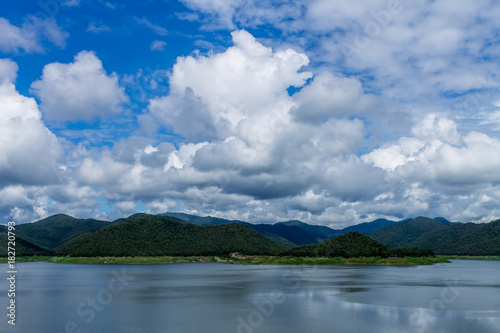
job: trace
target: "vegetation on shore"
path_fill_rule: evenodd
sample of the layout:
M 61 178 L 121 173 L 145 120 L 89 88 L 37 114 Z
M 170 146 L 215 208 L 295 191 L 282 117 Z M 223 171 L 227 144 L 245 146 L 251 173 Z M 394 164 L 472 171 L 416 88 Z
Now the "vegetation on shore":
M 355 264 L 378 265 L 424 265 L 438 263 L 449 263 L 449 260 L 481 260 L 500 261 L 500 256 L 466 256 L 441 255 L 434 257 L 404 257 L 406 258 L 396 257 L 383 258 L 377 257 L 343 258 L 293 257 L 257 256 L 249 256 L 244 259 L 234 258 L 226 256 L 222 256 L 218 257 L 214 256 L 182 257 L 165 256 L 155 257 L 76 257 L 28 256 L 17 257 L 15 262 L 33 262 L 44 261 L 56 263 L 92 263 L 115 264 L 146 264 L 165 263 L 188 262 L 222 262 L 248 264 L 290 265 L 305 265 L 309 264 L 320 265 L 329 265 L 340 264 L 351 265 Z M 7 263 L 8 261 L 6 257 L 0 257 L 0 263 Z
M 399 266 L 416 265 L 430 265 L 438 263 L 450 263 L 447 259 L 440 257 L 391 257 L 387 258 L 375 257 L 341 258 L 343 257 L 326 258 L 316 257 L 287 257 L 265 256 L 260 255 L 258 256 L 242 256 L 238 257 L 222 256 L 190 256 L 184 257 L 168 256 L 146 257 L 49 257 L 36 256 L 16 258 L 16 262 L 41 261 L 45 261 L 53 263 L 71 263 L 94 264 L 160 264 L 190 262 L 219 262 L 231 264 L 260 265 L 395 265 Z M 0 263 L 5 263 L 7 258 L 0 258 Z
M 52 257 L 47 260 L 47 262 L 58 263 L 80 263 L 84 264 L 88 263 L 97 264 L 159 264 L 168 263 L 191 262 L 217 262 L 214 256 L 194 256 L 190 257 L 178 256 L 155 256 L 151 257 L 145 256 L 129 257 L 112 257 L 108 256 L 104 257 L 72 257 L 66 256 L 64 257 Z
M 395 265 L 399 266 L 418 265 L 431 265 L 437 263 L 449 263 L 449 261 L 443 258 L 435 257 L 390 257 L 386 258 L 376 257 L 354 257 L 350 258 L 338 257 L 292 257 L 288 256 L 282 257 L 263 257 L 261 256 L 256 258 L 254 257 L 239 260 L 238 263 L 242 264 L 273 265 Z

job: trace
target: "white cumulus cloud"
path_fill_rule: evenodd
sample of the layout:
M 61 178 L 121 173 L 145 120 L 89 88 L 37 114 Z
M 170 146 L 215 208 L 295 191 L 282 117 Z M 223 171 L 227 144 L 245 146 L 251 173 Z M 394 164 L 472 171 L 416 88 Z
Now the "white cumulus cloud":
M 273 116 L 281 114 L 286 118 L 290 104 L 293 103 L 285 91 L 290 86 L 302 86 L 311 75 L 307 72 L 297 72 L 300 68 L 308 64 L 309 60 L 306 56 L 289 49 L 276 52 L 256 41 L 254 37 L 245 31 L 237 31 L 232 33 L 234 45 L 225 52 L 206 57 L 187 57 L 179 58 L 170 77 L 170 95 L 165 97 L 152 100 L 149 106 L 150 111 L 166 126 L 183 135 L 189 140 L 223 139 L 239 131 L 247 131 L 249 135 L 256 135 L 257 127 L 262 128 L 262 122 L 269 122 Z M 252 119 L 250 125 L 248 119 Z
M 124 94 L 124 88 L 119 86 L 117 74 L 113 73 L 109 75 L 105 72 L 101 62 L 93 52 L 83 51 L 75 55 L 74 62 L 69 64 L 53 63 L 46 65 L 43 70 L 43 74 L 40 80 L 34 82 L 31 86 L 31 90 L 41 101 L 41 109 L 46 120 L 61 121 L 91 120 L 96 117 L 104 118 L 122 112 L 122 105 L 128 101 L 128 97 Z
M 21 95 L 17 92 L 14 84 L 9 82 L 16 77 L 17 64 L 9 60 L 0 59 L 0 66 L 4 79 L 0 86 L 0 187 L 11 184 L 48 184 L 58 182 L 57 160 L 62 156 L 62 150 L 57 137 L 46 128 L 41 119 L 41 115 L 35 100 Z

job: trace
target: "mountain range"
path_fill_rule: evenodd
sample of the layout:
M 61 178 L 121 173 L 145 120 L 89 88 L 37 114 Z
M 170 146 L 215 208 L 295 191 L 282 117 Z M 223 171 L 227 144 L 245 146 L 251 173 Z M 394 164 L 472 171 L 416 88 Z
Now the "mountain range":
M 403 223 L 407 220 L 397 222 L 384 219 L 378 219 L 373 221 L 347 227 L 343 229 L 334 229 L 324 226 L 308 224 L 297 220 L 293 220 L 271 224 L 254 224 L 237 220 L 230 220 L 208 216 L 202 217 L 181 213 L 174 213 L 168 212 L 158 215 L 163 216 L 176 218 L 198 225 L 213 225 L 233 223 L 241 223 L 246 225 L 282 244 L 285 248 L 289 248 L 300 245 L 316 244 L 351 231 L 356 231 L 367 235 L 381 228 L 398 224 Z
M 279 249 L 289 249 L 299 246 L 317 244 L 353 231 L 366 235 L 388 246 L 396 248 L 410 248 L 414 247 L 431 249 L 440 254 L 467 255 L 493 255 L 500 254 L 500 220 L 481 224 L 451 222 L 441 217 L 432 219 L 424 217 L 399 221 L 380 219 L 340 229 L 333 229 L 325 226 L 313 225 L 294 220 L 272 224 L 254 224 L 238 220 L 230 220 L 209 216 L 203 217 L 181 213 L 164 213 L 157 216 L 140 213 L 110 222 L 91 219 L 79 219 L 63 214 L 54 215 L 36 222 L 16 225 L 16 230 L 18 255 L 45 254 L 81 254 L 114 253 L 119 254 L 118 249 L 134 248 L 133 255 L 173 254 L 179 253 L 178 248 L 158 245 L 162 242 L 166 244 L 181 244 L 186 253 L 218 253 L 216 249 L 224 251 L 229 249 L 251 251 L 251 248 L 242 248 L 239 243 L 248 243 L 247 239 L 254 239 L 257 252 L 275 253 Z M 0 226 L 0 252 L 6 253 L 6 226 Z M 91 244 L 98 244 L 93 251 Z M 223 239 L 223 243 L 217 243 L 217 239 Z M 237 241 L 232 243 L 230 235 Z M 184 238 L 178 240 L 181 233 Z M 198 244 L 196 248 L 189 244 Z

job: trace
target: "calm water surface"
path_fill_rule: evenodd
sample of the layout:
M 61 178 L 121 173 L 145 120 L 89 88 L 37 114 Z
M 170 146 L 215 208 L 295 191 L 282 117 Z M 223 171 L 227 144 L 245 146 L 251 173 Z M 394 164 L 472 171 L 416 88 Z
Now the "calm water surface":
M 0 280 L 1 304 L 4 312 L 0 325 L 0 332 L 52 333 L 73 332 L 133 333 L 230 332 L 242 333 L 381 332 L 385 333 L 396 332 L 500 332 L 500 261 L 454 261 L 450 264 L 409 267 L 355 266 L 246 266 L 212 263 L 188 263 L 153 265 L 124 265 L 25 263 L 18 264 L 16 300 L 16 327 L 7 324 L 7 279 Z M 0 264 L 0 271 L 6 276 L 7 264 Z

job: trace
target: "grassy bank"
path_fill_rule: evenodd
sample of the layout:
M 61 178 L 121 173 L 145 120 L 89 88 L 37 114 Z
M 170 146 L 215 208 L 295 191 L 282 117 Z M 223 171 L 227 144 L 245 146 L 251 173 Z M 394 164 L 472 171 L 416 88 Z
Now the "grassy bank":
M 500 256 L 456 256 L 446 255 L 442 255 L 439 257 L 447 259 L 464 260 L 494 260 L 498 261 L 500 260 Z
M 16 262 L 41 261 L 45 261 L 55 263 L 84 263 L 115 264 L 151 264 L 189 262 L 223 262 L 231 264 L 262 265 L 396 265 L 401 266 L 406 265 L 429 265 L 437 263 L 449 263 L 448 259 L 441 257 L 407 257 L 403 258 L 397 257 L 384 258 L 376 257 L 343 258 L 339 257 L 331 258 L 301 257 L 284 257 L 262 256 L 241 256 L 241 258 L 209 256 L 181 257 L 162 256 L 160 257 L 24 257 L 16 258 Z M 6 258 L 0 258 L 0 262 L 7 262 Z
M 32 262 L 47 261 L 51 259 L 53 257 L 47 256 L 25 256 L 23 257 L 16 257 L 15 263 L 23 262 Z M 8 258 L 6 257 L 0 257 L 0 263 L 6 263 L 8 262 Z
M 431 265 L 437 263 L 449 263 L 449 261 L 443 258 L 433 257 L 407 257 L 403 258 L 399 257 L 391 257 L 387 258 L 373 257 L 344 258 L 340 257 L 330 258 L 304 257 L 250 257 L 247 259 L 242 259 L 238 260 L 238 263 L 245 264 L 279 265 L 395 265 L 399 266 L 418 265 Z
M 53 257 L 46 261 L 56 263 L 88 263 L 111 264 L 153 264 L 168 263 L 191 262 L 218 262 L 214 257 L 204 257 L 200 256 L 192 257 L 183 257 L 161 256 L 156 257 Z

